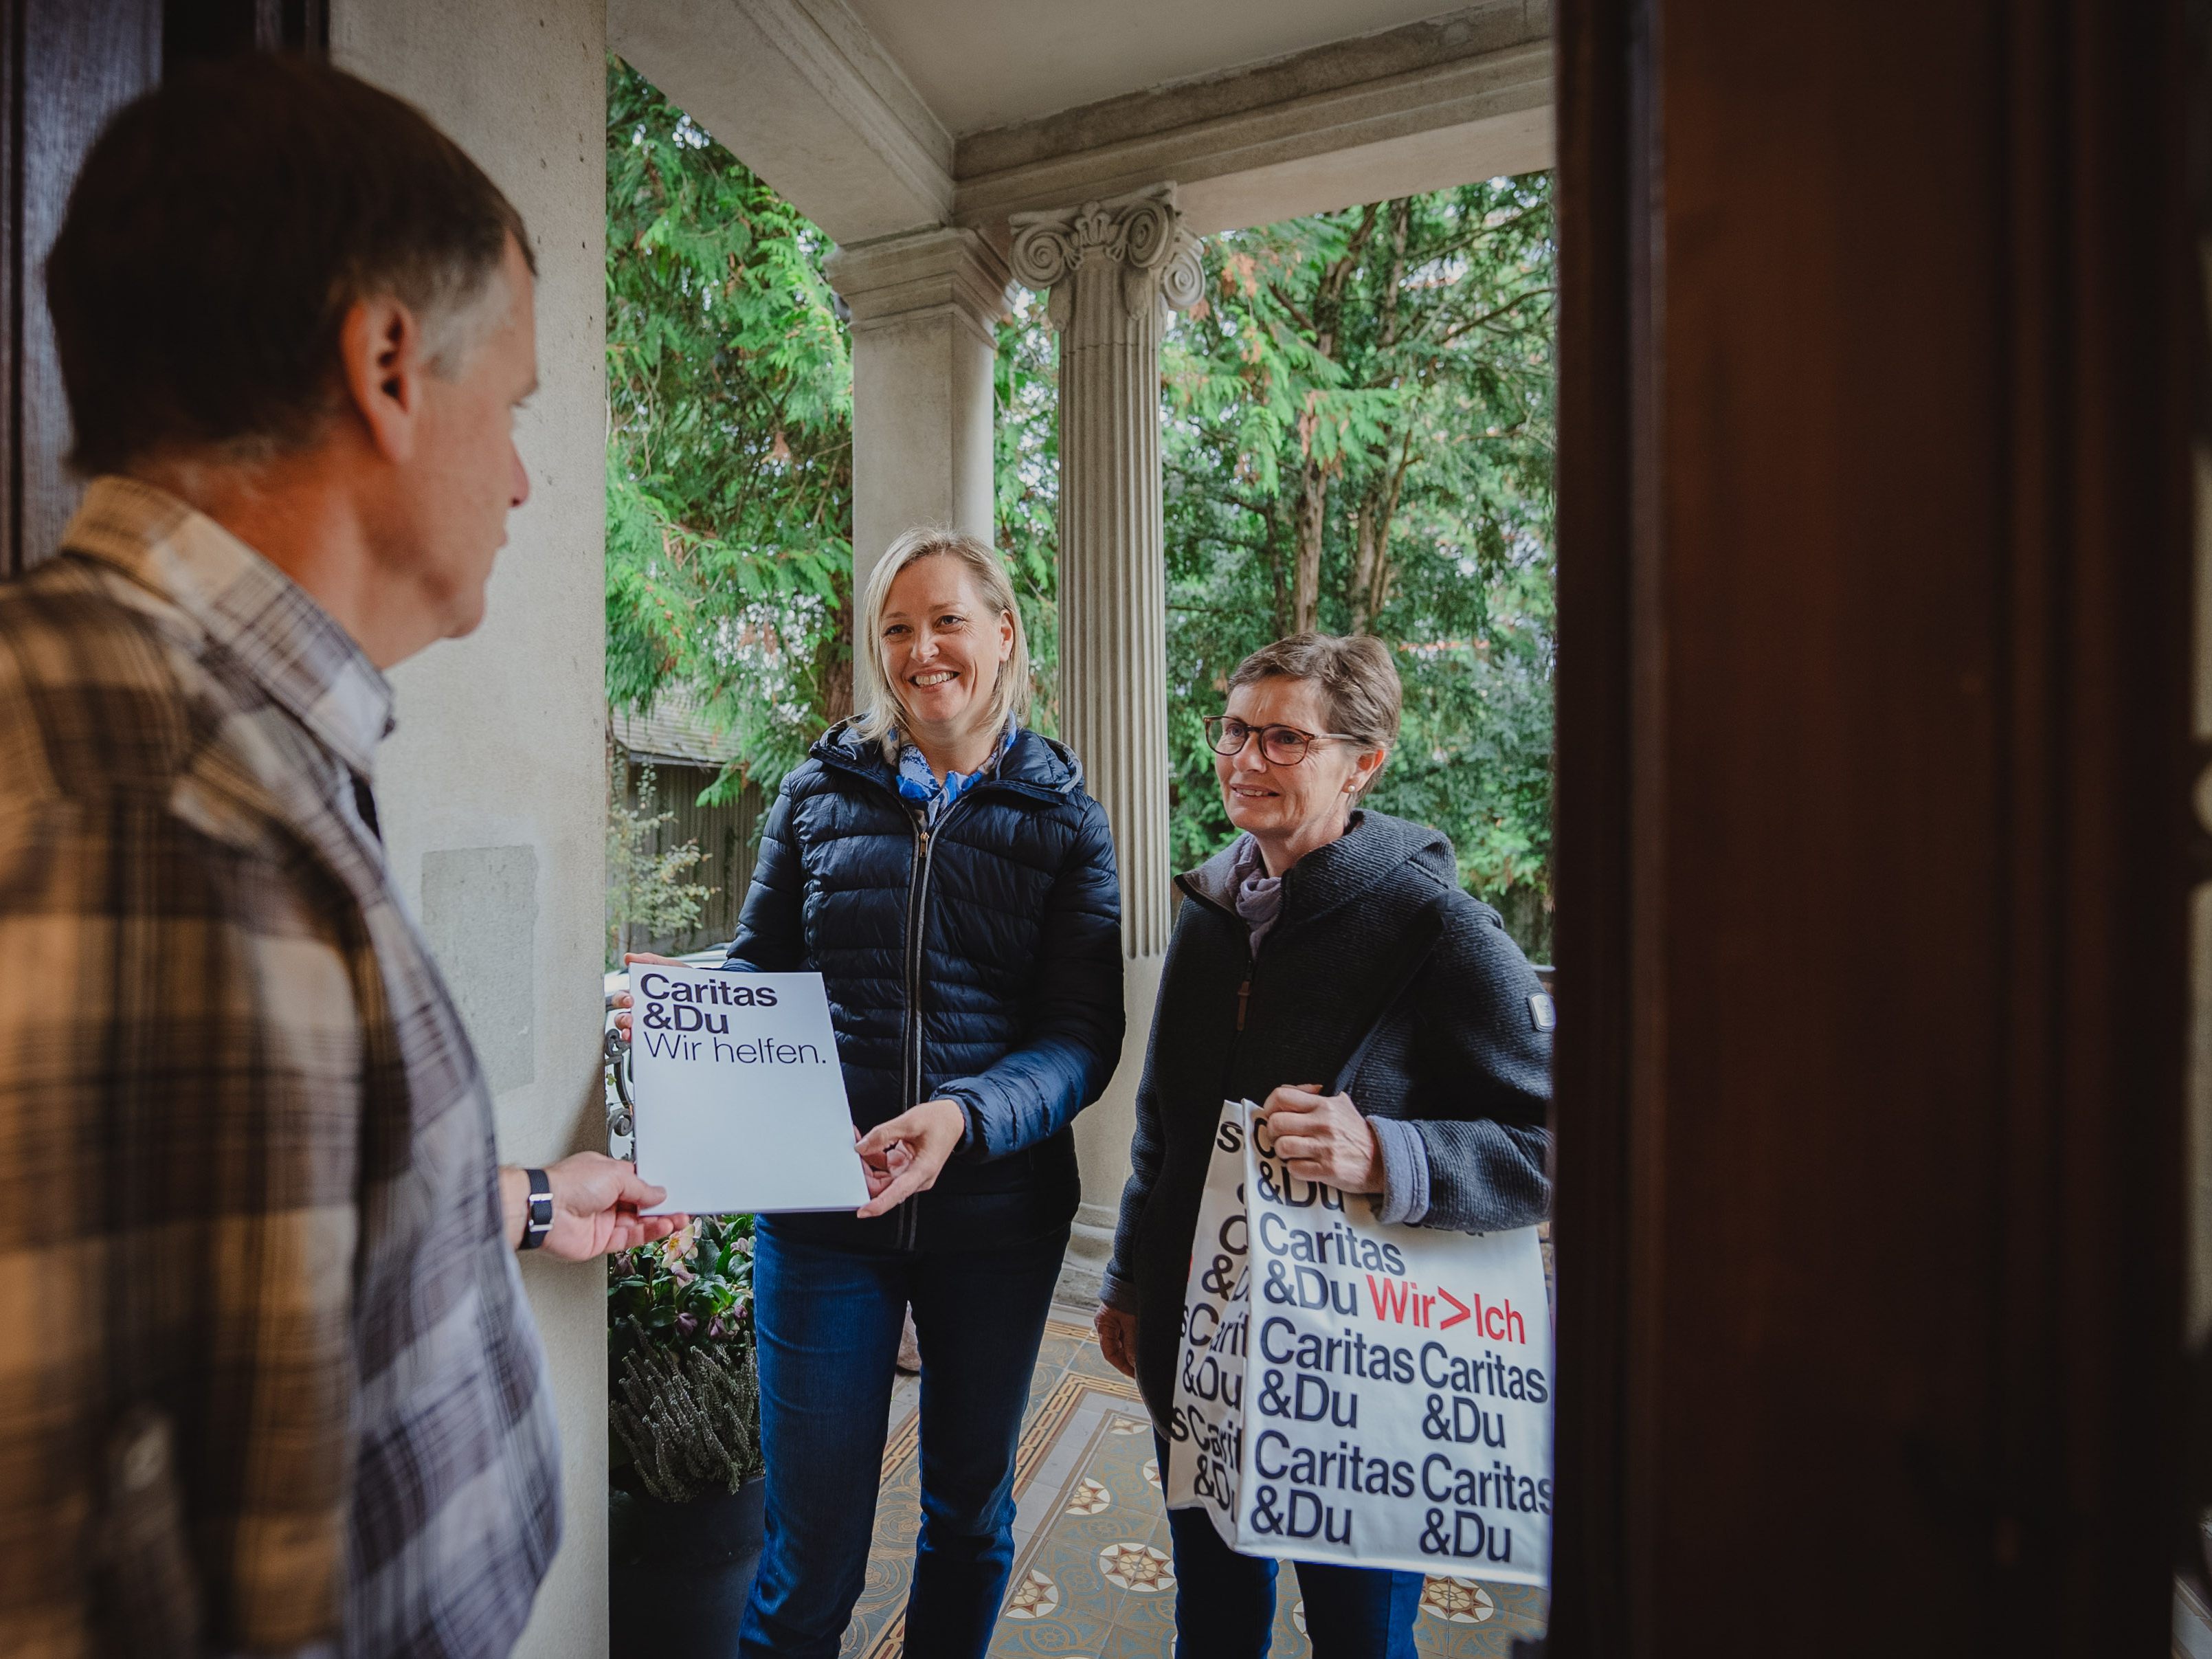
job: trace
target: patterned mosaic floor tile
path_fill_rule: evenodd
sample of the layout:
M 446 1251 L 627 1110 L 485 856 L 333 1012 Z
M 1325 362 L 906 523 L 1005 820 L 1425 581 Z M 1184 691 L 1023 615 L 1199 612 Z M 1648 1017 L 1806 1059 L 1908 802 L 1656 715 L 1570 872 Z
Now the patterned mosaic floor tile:
M 1107 1366 L 1086 1327 L 1055 1317 L 1048 1326 L 1032 1383 L 1017 1462 L 1016 1494 L 1039 1519 L 1035 1531 L 1018 1542 L 1007 1601 L 989 1651 L 993 1659 L 1168 1659 L 1173 1650 L 1174 1585 L 1169 1535 L 1150 1425 L 1133 1384 Z M 867 1584 L 841 1649 L 845 1659 L 898 1659 L 903 1650 L 902 1612 L 919 1522 L 918 1425 L 910 1419 L 892 1433 L 886 1450 Z M 1514 1638 L 1541 1631 L 1547 1609 L 1542 1591 L 1435 1577 L 1426 1582 L 1415 1635 L 1423 1659 L 1506 1659 Z M 1284 1573 L 1279 1595 L 1273 1652 L 1282 1659 L 1310 1659 L 1294 1572 Z

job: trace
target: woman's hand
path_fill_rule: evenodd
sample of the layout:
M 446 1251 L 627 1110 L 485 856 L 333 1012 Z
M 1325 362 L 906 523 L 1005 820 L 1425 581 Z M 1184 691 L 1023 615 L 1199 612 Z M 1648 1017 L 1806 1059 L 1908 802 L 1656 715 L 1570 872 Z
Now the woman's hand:
M 617 1011 L 613 1023 L 623 1041 L 627 1042 L 631 1038 L 633 1017 L 629 1011 L 633 1006 L 633 996 L 626 990 L 614 994 L 613 1006 Z M 651 953 L 625 953 L 624 967 L 635 963 L 651 963 L 669 966 L 686 966 L 678 959 Z
M 929 1189 L 966 1132 L 966 1112 L 957 1102 L 942 1098 L 926 1102 L 870 1131 L 857 1144 L 871 1197 L 855 1213 L 863 1219 L 884 1213 L 914 1194 Z
M 1319 1092 L 1320 1085 L 1284 1085 L 1273 1090 L 1263 1106 L 1277 1156 L 1282 1158 L 1290 1172 L 1303 1179 L 1320 1182 L 1346 1194 L 1371 1194 L 1383 1190 L 1383 1158 L 1375 1130 L 1346 1095 L 1327 1096 Z
M 1135 1376 L 1138 1316 L 1133 1313 L 1102 1304 L 1094 1316 L 1094 1328 L 1097 1334 L 1103 1356 L 1115 1369 L 1128 1376 Z

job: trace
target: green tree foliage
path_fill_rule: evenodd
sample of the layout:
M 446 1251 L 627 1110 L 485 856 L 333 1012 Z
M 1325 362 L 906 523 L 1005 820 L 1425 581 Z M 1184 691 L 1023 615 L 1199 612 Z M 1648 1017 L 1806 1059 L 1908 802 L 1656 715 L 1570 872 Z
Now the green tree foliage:
M 608 697 L 617 707 L 641 708 L 666 684 L 684 684 L 738 735 L 742 757 L 709 794 L 733 794 L 749 772 L 772 784 L 829 721 L 850 709 L 851 400 L 848 337 L 820 270 L 828 239 L 624 63 L 608 61 L 607 350 L 609 411 L 606 582 Z
M 608 874 L 606 966 L 610 971 L 620 965 L 624 951 L 645 948 L 649 942 L 691 927 L 701 917 L 712 890 L 684 879 L 705 855 L 695 840 L 663 850 L 658 846 L 667 827 L 677 821 L 676 812 L 653 813 L 648 805 L 656 799 L 654 769 L 648 766 L 632 772 L 624 757 L 611 753 L 606 852 Z
M 1454 839 L 1465 884 L 1499 906 L 1526 948 L 1548 955 L 1553 659 L 1553 256 L 1549 179 L 1539 173 L 1220 235 L 1206 244 L 1206 295 L 1170 330 L 1164 365 L 1172 844 L 1178 866 L 1198 863 L 1231 836 L 1199 722 L 1220 708 L 1226 677 L 1249 650 L 1299 629 L 1374 632 L 1396 647 L 1407 702 L 1402 740 L 1373 799 L 1381 809 L 1438 825 Z M 999 534 L 1042 612 L 1050 606 L 1055 463 L 1049 338 L 1038 306 L 1001 332 Z
M 1374 803 L 1449 833 L 1467 886 L 1498 904 L 1531 952 L 1549 953 L 1553 599 L 1553 246 L 1549 179 L 1540 173 L 1393 201 L 1211 238 L 1205 298 L 1170 329 L 1164 364 L 1172 837 L 1178 864 L 1196 863 L 1230 837 L 1199 720 L 1219 708 L 1226 676 L 1248 651 L 1299 628 L 1373 631 L 1395 647 L 1407 696 L 1404 733 Z M 850 709 L 850 363 L 846 334 L 820 268 L 828 240 L 632 70 L 610 60 L 608 143 L 608 693 L 617 706 L 639 707 L 666 684 L 683 684 L 738 734 L 742 758 L 715 789 L 732 792 L 748 775 L 770 787 L 823 727 Z M 1056 349 L 1039 299 L 1026 295 L 1000 333 L 995 516 L 1032 645 L 1037 726 L 1057 732 Z
M 1010 318 L 1000 327 L 996 357 L 994 455 L 996 544 L 1008 562 L 1030 648 L 1032 679 L 1031 726 L 1049 735 L 1058 735 L 1057 488 L 1059 453 L 1054 343 L 1042 296 L 1018 290 Z

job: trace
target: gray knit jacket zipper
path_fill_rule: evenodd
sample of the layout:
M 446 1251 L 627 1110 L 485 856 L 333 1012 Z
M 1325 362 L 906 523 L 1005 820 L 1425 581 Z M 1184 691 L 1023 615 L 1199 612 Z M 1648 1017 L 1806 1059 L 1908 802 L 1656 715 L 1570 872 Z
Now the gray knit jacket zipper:
M 1249 1002 L 1254 991 L 1259 953 L 1248 948 L 1248 958 L 1243 978 L 1237 991 L 1237 1007 L 1232 1034 L 1224 1052 L 1221 1093 L 1226 1100 L 1248 1018 Z M 1226 908 L 1178 876 L 1175 884 L 1185 893 L 1186 900 L 1201 904 L 1249 932 L 1250 924 L 1232 908 Z

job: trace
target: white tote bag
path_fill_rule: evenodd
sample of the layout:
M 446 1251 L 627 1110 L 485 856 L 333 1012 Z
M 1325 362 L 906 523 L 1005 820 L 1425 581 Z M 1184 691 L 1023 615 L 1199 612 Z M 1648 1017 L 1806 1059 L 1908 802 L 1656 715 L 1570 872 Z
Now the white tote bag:
M 1204 1509 L 1227 1544 L 1242 1553 L 1547 1584 L 1551 1552 L 1553 1331 L 1536 1229 L 1474 1236 L 1376 1222 L 1373 1200 L 1294 1177 L 1273 1155 L 1265 1118 L 1247 1101 L 1223 1107 L 1188 1275 L 1165 1481 L 1169 1507 Z
M 1194 1232 L 1179 1338 L 1168 1463 L 1163 1483 L 1168 1508 L 1206 1508 L 1233 1545 L 1239 1471 L 1242 1466 L 1242 1415 L 1245 1382 L 1244 1356 L 1250 1310 L 1248 1276 L 1248 1224 L 1244 1199 L 1243 1148 L 1249 1133 L 1249 1102 L 1228 1102 L 1222 1109 Z

